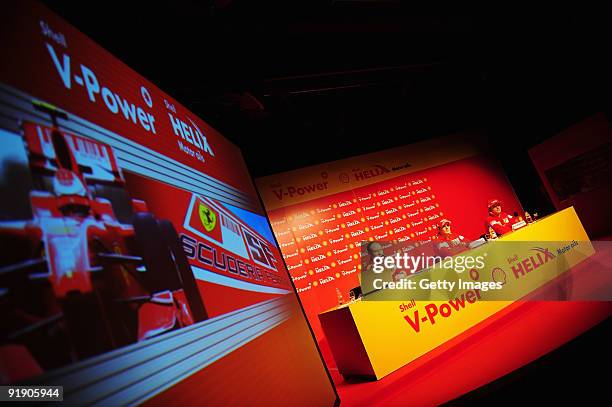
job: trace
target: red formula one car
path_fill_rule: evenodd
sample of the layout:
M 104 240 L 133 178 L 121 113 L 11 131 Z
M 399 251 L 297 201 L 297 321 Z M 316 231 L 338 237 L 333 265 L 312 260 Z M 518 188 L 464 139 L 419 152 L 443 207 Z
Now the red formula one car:
M 128 198 L 123 176 L 111 147 L 98 141 L 61 131 L 57 124 L 57 117 L 67 118 L 66 114 L 46 104 L 36 103 L 37 109 L 51 114 L 53 126 L 49 127 L 30 122 L 21 123 L 27 159 L 21 172 L 24 184 L 31 183 L 29 196 L 31 219 L 0 221 L 0 314 L 2 318 L 0 352 L 0 382 L 11 383 L 53 368 L 206 319 L 207 315 L 194 278 L 173 225 L 168 221 L 156 219 L 147 209 L 146 202 Z

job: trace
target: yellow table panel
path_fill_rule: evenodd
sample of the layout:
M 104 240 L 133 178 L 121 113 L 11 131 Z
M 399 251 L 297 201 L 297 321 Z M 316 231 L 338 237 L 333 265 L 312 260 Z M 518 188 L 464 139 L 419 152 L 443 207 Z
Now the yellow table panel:
M 506 274 L 505 295 L 500 296 L 502 290 L 482 292 L 455 292 L 454 297 L 464 295 L 463 305 L 454 302 L 454 306 L 443 297 L 449 293 L 440 293 L 441 300 L 436 300 L 436 293 L 427 301 L 379 301 L 361 300 L 321 313 L 319 317 L 339 370 L 345 376 L 362 376 L 379 379 L 400 368 L 478 324 L 482 323 L 503 309 L 514 303 L 508 296 L 510 292 L 513 299 L 519 299 L 549 282 L 594 253 L 593 247 L 574 209 L 568 208 L 493 241 L 462 254 L 474 256 L 489 253 L 483 271 L 501 268 Z M 544 264 L 541 250 L 534 250 L 534 242 L 539 249 L 546 249 L 555 256 Z M 502 250 L 493 250 L 493 245 L 504 244 L 512 248 L 512 253 Z M 512 268 L 524 270 L 516 278 Z M 426 276 L 433 279 L 436 274 L 435 270 Z M 426 275 L 414 275 L 420 279 Z M 532 269 L 534 264 L 541 267 Z M 517 242 L 510 245 L 504 242 Z

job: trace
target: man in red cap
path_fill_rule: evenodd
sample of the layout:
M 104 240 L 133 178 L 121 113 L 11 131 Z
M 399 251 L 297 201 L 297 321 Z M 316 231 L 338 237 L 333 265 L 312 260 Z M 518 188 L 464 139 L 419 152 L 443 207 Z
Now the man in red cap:
M 441 219 L 438 225 L 438 235 L 437 239 L 438 241 L 435 246 L 437 254 L 443 257 L 454 255 L 466 249 L 469 245 L 464 240 L 464 236 L 452 233 L 451 226 L 451 221 L 447 219 Z
M 488 201 L 488 215 L 486 219 L 486 229 L 492 228 L 496 234 L 500 236 L 512 231 L 512 225 L 514 222 L 514 218 L 510 215 L 502 211 L 501 201 L 497 199 L 492 199 Z

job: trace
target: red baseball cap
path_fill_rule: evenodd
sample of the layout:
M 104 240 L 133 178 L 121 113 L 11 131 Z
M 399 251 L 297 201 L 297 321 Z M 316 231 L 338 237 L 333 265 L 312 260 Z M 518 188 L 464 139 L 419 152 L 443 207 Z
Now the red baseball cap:
M 446 219 L 441 219 L 438 224 L 438 228 L 442 228 L 444 225 L 448 223 L 450 225 L 452 222 L 450 220 Z
M 488 201 L 487 208 L 490 209 L 496 206 L 501 205 L 502 202 L 500 200 L 496 199 L 491 199 Z

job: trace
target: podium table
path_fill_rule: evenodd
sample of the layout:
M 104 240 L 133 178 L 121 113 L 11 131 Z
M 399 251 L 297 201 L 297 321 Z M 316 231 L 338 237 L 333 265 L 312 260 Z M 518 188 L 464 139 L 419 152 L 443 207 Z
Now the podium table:
M 475 333 L 494 321 L 497 314 L 517 301 L 510 300 L 493 300 L 486 298 L 487 292 L 478 297 L 470 296 L 470 301 L 465 301 L 464 306 L 453 308 L 444 300 L 427 300 L 377 301 L 366 298 L 320 313 L 319 319 L 340 373 L 345 377 L 359 377 L 377 380 L 408 364 L 440 346 L 468 332 Z M 497 240 L 463 253 L 473 255 L 487 251 L 487 246 L 499 242 L 517 242 L 517 253 L 512 253 L 512 258 L 499 258 L 487 260 L 483 272 L 489 272 L 493 269 L 503 270 L 509 288 L 523 289 L 525 295 L 552 282 L 566 271 L 594 253 L 592 245 L 574 209 L 568 208 L 501 237 Z M 520 267 L 529 268 L 529 258 L 534 253 L 532 246 L 550 251 L 558 261 L 548 269 L 544 266 L 525 274 L 520 274 Z

